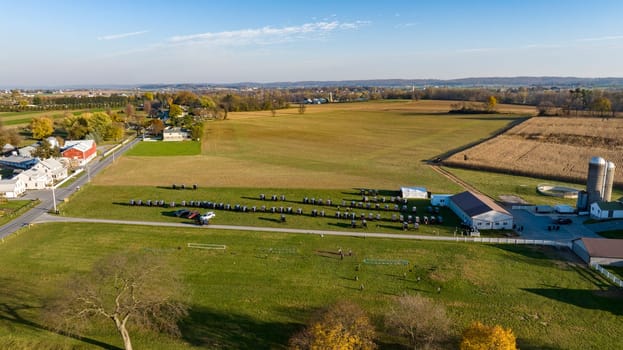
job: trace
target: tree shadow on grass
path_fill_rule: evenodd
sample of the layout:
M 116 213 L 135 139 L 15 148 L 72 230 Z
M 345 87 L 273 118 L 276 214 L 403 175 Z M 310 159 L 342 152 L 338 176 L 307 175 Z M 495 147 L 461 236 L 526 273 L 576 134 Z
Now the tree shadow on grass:
M 192 307 L 188 316 L 180 325 L 183 339 L 194 346 L 218 349 L 264 349 L 285 348 L 291 335 L 303 326 L 296 323 L 263 322 L 244 315 L 226 314 L 201 306 Z
M 623 298 L 619 297 L 615 298 L 598 295 L 601 291 L 577 289 L 558 288 L 553 286 L 546 288 L 525 288 L 522 290 L 554 300 L 573 305 L 583 308 L 606 311 L 616 315 L 623 315 Z
M 51 333 L 70 338 L 89 344 L 92 348 L 111 349 L 121 349 L 119 347 L 90 338 L 81 336 L 76 334 L 60 332 L 41 324 L 27 318 L 23 314 L 29 310 L 36 309 L 40 309 L 41 307 L 22 301 L 34 298 L 26 289 L 19 287 L 19 282 L 4 278 L 0 280 L 0 321 L 6 322 L 12 324 L 19 325 L 42 331 Z

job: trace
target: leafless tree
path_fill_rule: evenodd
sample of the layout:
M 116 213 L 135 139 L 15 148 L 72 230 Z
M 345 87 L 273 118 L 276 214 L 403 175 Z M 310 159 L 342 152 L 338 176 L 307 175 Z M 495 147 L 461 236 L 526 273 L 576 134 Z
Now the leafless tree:
M 111 255 L 96 262 L 91 272 L 70 279 L 65 287 L 59 290 L 57 295 L 46 306 L 47 323 L 59 331 L 75 334 L 98 318 L 106 318 L 113 322 L 123 341 L 125 350 L 132 350 L 132 345 L 128 326 L 131 322 L 135 326 L 179 336 L 178 321 L 187 315 L 188 305 L 180 300 L 182 293 L 180 279 L 166 259 L 152 254 L 126 253 Z
M 385 320 L 385 324 L 388 330 L 396 334 L 407 338 L 411 346 L 415 349 L 419 347 L 430 348 L 435 348 L 436 345 L 442 343 L 447 340 L 450 326 L 450 321 L 443 306 L 437 304 L 431 299 L 423 297 L 419 295 L 405 295 L 397 299 L 395 304 L 386 315 Z

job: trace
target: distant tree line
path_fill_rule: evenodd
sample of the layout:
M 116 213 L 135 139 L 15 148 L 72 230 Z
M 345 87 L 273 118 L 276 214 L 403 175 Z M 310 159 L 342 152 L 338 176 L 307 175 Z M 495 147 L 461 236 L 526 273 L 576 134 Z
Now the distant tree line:
M 105 108 L 122 108 L 128 104 L 132 104 L 137 108 L 144 108 L 148 115 L 155 113 L 164 108 L 206 118 L 226 119 L 229 112 L 269 110 L 273 112 L 310 99 L 322 99 L 334 103 L 354 102 L 385 99 L 436 100 L 464 101 L 472 103 L 487 103 L 492 96 L 498 103 L 536 106 L 540 115 L 584 115 L 588 114 L 602 116 L 614 115 L 618 112 L 623 112 L 623 89 L 589 89 L 583 88 L 567 89 L 536 87 L 490 88 L 430 87 L 419 89 L 408 87 L 392 88 L 382 87 L 364 86 L 359 87 L 296 88 L 278 89 L 199 89 L 192 91 L 164 91 L 129 94 L 113 94 L 109 96 L 58 96 L 36 95 L 32 97 L 26 97 L 15 91 L 0 97 L 0 111 L 34 111 L 43 110 Z M 184 107 L 182 112 L 172 105 Z

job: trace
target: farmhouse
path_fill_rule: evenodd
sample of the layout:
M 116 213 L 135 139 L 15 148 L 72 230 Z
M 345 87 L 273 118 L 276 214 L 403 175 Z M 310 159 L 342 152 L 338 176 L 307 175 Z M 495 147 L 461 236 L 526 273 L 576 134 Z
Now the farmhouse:
M 402 198 L 411 199 L 427 199 L 428 197 L 428 193 L 425 187 L 401 187 L 401 192 Z
M 20 178 L 16 177 L 11 179 L 6 179 L 0 180 L 0 194 L 6 198 L 16 198 L 23 194 L 26 190 L 26 187 L 24 183 Z
M 163 132 L 163 141 L 181 141 L 185 140 L 189 138 L 189 136 L 188 132 L 179 127 L 167 127 Z
M 68 176 L 67 169 L 62 163 L 55 159 L 51 158 L 40 161 L 33 168 L 43 172 L 47 174 L 51 177 L 53 181 L 60 181 Z
M 572 249 L 577 255 L 589 265 L 595 263 L 606 266 L 623 266 L 623 239 L 588 238 L 584 237 L 573 241 Z
M 623 204 L 619 201 L 605 202 L 601 201 L 599 202 L 595 202 L 590 205 L 590 214 L 591 218 L 599 220 L 608 219 L 619 218 L 623 218 Z
M 97 152 L 95 140 L 67 140 L 61 153 L 63 157 L 73 160 L 79 164 L 77 165 L 83 166 L 96 157 Z
M 466 191 L 450 197 L 448 207 L 466 224 L 479 230 L 494 229 L 513 229 L 513 216 L 506 210 L 489 198 L 485 196 L 468 191 Z
M 21 180 L 25 185 L 25 189 L 43 189 L 52 184 L 52 177 L 43 171 L 34 168 L 23 171 L 14 177 L 21 179 Z

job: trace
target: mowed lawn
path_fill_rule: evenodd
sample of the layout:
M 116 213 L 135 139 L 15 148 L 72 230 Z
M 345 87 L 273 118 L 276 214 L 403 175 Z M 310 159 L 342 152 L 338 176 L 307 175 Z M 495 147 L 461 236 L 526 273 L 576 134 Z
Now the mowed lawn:
M 171 142 L 165 142 L 156 141 L 152 142 L 141 142 L 135 146 L 126 153 L 127 156 L 158 157 L 165 156 L 182 156 L 197 155 L 201 153 L 201 143 L 197 141 Z
M 359 187 L 380 188 L 396 188 L 401 185 L 422 185 L 435 192 L 457 190 L 457 187 L 428 168 L 423 162 L 449 150 L 488 136 L 520 117 L 516 115 L 453 115 L 426 112 L 421 102 L 401 101 L 397 102 L 378 102 L 309 106 L 303 116 L 290 110 L 278 111 L 274 118 L 268 113 L 230 113 L 229 120 L 209 122 L 202 143 L 202 155 L 159 158 L 129 155 L 121 159 L 94 180 L 95 185 L 125 185 L 129 184 L 155 186 L 183 183 L 214 187 L 301 188 L 340 189 Z
M 520 349 L 614 349 L 619 347 L 623 326 L 621 291 L 612 291 L 601 278 L 581 265 L 565 260 L 569 253 L 532 247 L 502 246 L 342 237 L 188 229 L 82 224 L 41 224 L 22 231 L 0 245 L 0 265 L 3 271 L 0 286 L 0 348 L 21 349 L 83 349 L 121 347 L 121 341 L 108 320 L 82 332 L 82 341 L 45 330 L 41 315 L 46 300 L 72 274 L 89 270 L 94 262 L 106 254 L 127 250 L 140 251 L 172 258 L 187 286 L 192 308 L 189 316 L 182 324 L 182 339 L 174 340 L 157 334 L 132 331 L 135 348 L 139 349 L 283 349 L 291 335 L 303 326 L 313 310 L 341 299 L 353 300 L 369 312 L 377 329 L 381 349 L 396 349 L 398 340 L 388 335 L 382 327 L 384 315 L 395 296 L 420 293 L 446 305 L 453 323 L 452 334 L 457 339 L 464 326 L 475 320 L 512 328 L 517 336 Z M 187 243 L 224 244 L 227 250 L 187 249 Z M 409 265 L 375 265 L 366 263 L 364 259 L 408 260 Z M 354 254 L 341 260 L 337 254 L 339 247 Z

